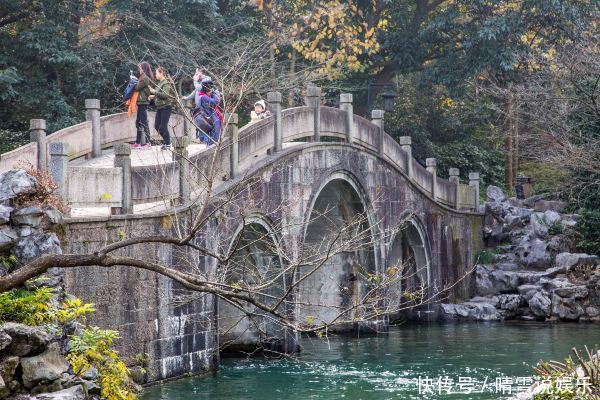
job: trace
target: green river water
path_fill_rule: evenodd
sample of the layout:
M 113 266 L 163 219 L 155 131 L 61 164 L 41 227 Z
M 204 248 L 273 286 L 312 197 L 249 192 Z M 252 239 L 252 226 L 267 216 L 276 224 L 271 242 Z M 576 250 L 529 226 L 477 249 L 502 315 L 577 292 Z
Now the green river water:
M 312 338 L 302 339 L 303 352 L 297 357 L 279 360 L 261 358 L 237 359 L 223 359 L 218 373 L 184 379 L 149 388 L 144 393 L 141 400 L 210 399 L 237 399 L 260 400 L 284 399 L 506 399 L 529 382 L 526 377 L 531 376 L 531 369 L 541 358 L 562 360 L 569 355 L 571 347 L 595 346 L 600 343 L 600 326 L 589 324 L 554 324 L 467 323 L 461 324 L 406 325 L 392 329 L 389 333 L 359 338 L 341 337 L 332 338 L 327 342 Z

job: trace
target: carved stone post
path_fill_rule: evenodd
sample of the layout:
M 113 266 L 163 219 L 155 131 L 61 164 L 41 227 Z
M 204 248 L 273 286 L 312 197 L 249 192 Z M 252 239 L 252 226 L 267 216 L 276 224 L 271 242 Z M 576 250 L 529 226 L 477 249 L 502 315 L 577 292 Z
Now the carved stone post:
M 96 99 L 85 99 L 86 116 L 86 120 L 91 121 L 92 127 L 92 158 L 95 158 L 101 156 L 101 136 L 100 113 L 100 100 Z
M 30 141 L 37 143 L 37 168 L 41 170 L 47 170 L 47 157 L 46 134 L 46 120 L 42 119 L 30 119 Z
M 282 147 L 282 117 L 281 108 L 282 96 L 280 92 L 267 92 L 267 101 L 272 114 L 274 115 L 274 139 L 273 152 L 281 151 Z
M 225 121 L 227 121 L 227 128 L 229 135 L 231 139 L 230 156 L 230 178 L 235 178 L 238 174 L 238 163 L 239 159 L 238 152 L 239 151 L 238 144 L 238 113 L 226 113 L 225 116 Z
M 378 152 L 382 157 L 384 154 L 384 110 L 372 110 L 371 118 L 373 123 L 379 127 L 379 133 L 377 141 L 377 146 Z
M 311 85 L 307 87 L 307 93 L 308 105 L 313 108 L 313 117 L 314 121 L 313 126 L 313 142 L 319 142 L 321 137 L 320 126 L 320 112 L 321 90 L 319 87 Z
M 67 197 L 68 193 L 67 187 L 68 183 L 67 181 L 68 175 L 68 168 L 69 144 L 62 142 L 53 142 L 49 144 L 50 162 L 50 172 L 54 181 L 58 186 L 62 197 L 65 202 L 69 202 Z
M 346 140 L 348 144 L 352 144 L 354 138 L 353 127 L 354 129 L 353 120 L 353 95 L 349 93 L 340 93 L 340 109 L 346 112 L 346 119 L 345 123 L 346 135 Z
M 479 172 L 471 172 L 468 174 L 469 180 L 469 186 L 473 187 L 475 189 L 474 200 L 473 205 L 474 203 L 475 211 L 478 211 L 480 207 L 479 201 L 480 197 L 480 176 Z
M 184 203 L 190 199 L 190 172 L 189 155 L 187 147 L 190 143 L 190 138 L 187 136 L 175 137 L 175 148 L 174 161 L 178 162 L 179 174 L 179 198 L 180 204 Z
M 458 168 L 450 168 L 449 171 L 449 181 L 455 185 L 455 209 L 460 209 L 460 198 L 459 193 L 460 179 L 459 174 L 460 176 L 460 172 Z
M 437 177 L 437 173 L 436 160 L 435 158 L 427 158 L 426 161 L 426 168 L 432 175 L 432 185 L 431 190 L 432 198 L 435 200 L 439 199 L 438 198 Z
M 405 152 L 407 156 L 406 167 L 405 171 L 410 179 L 413 179 L 414 175 L 413 173 L 412 158 L 412 138 L 409 136 L 403 136 L 399 138 L 399 142 L 403 151 Z
M 121 207 L 114 207 L 110 210 L 112 214 L 133 214 L 132 182 L 131 175 L 132 175 L 131 168 L 131 148 L 129 144 L 125 143 L 119 143 L 114 146 L 114 152 L 115 156 L 114 161 L 114 167 L 118 167 L 122 168 L 122 203 Z

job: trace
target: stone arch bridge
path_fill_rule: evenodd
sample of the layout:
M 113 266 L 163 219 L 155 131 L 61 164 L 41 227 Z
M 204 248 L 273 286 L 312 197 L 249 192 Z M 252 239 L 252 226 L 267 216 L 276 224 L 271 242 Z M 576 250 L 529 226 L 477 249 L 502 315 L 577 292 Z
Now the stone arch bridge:
M 252 179 L 252 187 L 241 185 L 225 219 L 214 218 L 194 239 L 208 248 L 234 243 L 243 223 L 250 227 L 237 242 L 252 244 L 254 234 L 265 234 L 291 255 L 299 251 L 299 244 L 318 241 L 327 227 L 334 227 L 349 215 L 366 215 L 365 226 L 372 238 L 368 247 L 353 254 L 370 271 L 379 272 L 411 255 L 421 272 L 418 278 L 432 286 L 452 285 L 470 269 L 481 243 L 478 174 L 471 172 L 469 184 L 460 184 L 457 169 L 450 170 L 450 181 L 437 177 L 435 159 L 428 159 L 425 168 L 412 157 L 410 137 L 400 137 L 400 144 L 384 132 L 384 112 L 374 109 L 371 121 L 352 113 L 352 95 L 341 94 L 340 108 L 321 107 L 317 90 L 310 92 L 307 106 L 281 110 L 281 95 L 274 91 L 267 96 L 273 116 L 237 129 L 237 115 L 227 115 L 228 127 L 221 147 L 208 147 L 190 140 L 191 128 L 182 116 L 175 116 L 171 122 L 177 145 L 174 153 L 157 150 L 132 152 L 127 144 L 135 137 L 134 123 L 124 113 L 100 117 L 98 100 L 87 100 L 87 121 L 46 136 L 44 120 L 31 120 L 32 143 L 0 156 L 0 171 L 12 168 L 18 159 L 51 171 L 71 209 L 62 239 L 64 252 L 85 253 L 126 236 L 177 234 L 177 225 L 188 223 L 197 198 L 202 195 L 203 173 L 213 159 L 216 166 L 214 193 L 223 193 L 243 180 Z M 121 267 L 108 269 L 82 268 L 65 271 L 67 291 L 97 305 L 97 311 L 91 322 L 106 328 L 118 329 L 122 337 L 120 345 L 124 355 L 146 354 L 145 379 L 148 383 L 218 366 L 220 340 L 251 346 L 261 341 L 260 335 L 242 324 L 219 336 L 218 326 L 237 316 L 226 307 L 209 294 L 179 305 L 176 300 L 186 291 L 166 278 L 145 271 Z M 345 301 L 339 289 L 353 273 L 351 264 L 343 254 L 332 259 L 300 289 L 303 295 L 329 305 Z M 150 256 L 184 270 L 189 269 L 191 256 L 165 244 L 147 244 L 137 248 L 138 256 Z M 294 350 L 294 332 L 274 332 L 279 350 Z M 284 263 L 279 254 L 261 256 L 261 246 L 253 246 L 254 263 Z M 469 298 L 470 280 L 461 281 L 450 293 L 452 300 Z M 418 311 L 416 317 L 432 319 L 436 314 L 434 306 Z M 291 310 L 295 318 L 321 312 L 324 319 L 327 311 Z M 206 269 L 217 268 L 213 261 L 195 260 L 196 266 Z M 392 235 L 383 234 L 402 223 L 405 228 Z M 278 231 L 272 227 L 284 224 L 289 228 Z M 317 216 L 329 211 L 327 220 Z

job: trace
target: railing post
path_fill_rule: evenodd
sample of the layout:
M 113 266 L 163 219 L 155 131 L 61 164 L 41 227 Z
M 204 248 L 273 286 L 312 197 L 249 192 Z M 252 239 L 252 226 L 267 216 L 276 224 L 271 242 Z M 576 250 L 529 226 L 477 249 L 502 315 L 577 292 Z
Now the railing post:
M 274 139 L 273 152 L 281 151 L 282 147 L 282 115 L 281 108 L 282 96 L 280 92 L 267 92 L 267 101 L 272 114 L 274 115 Z
M 114 152 L 115 156 L 114 161 L 114 167 L 120 167 L 122 170 L 122 203 L 121 207 L 113 207 L 110 212 L 113 214 L 129 214 L 133 213 L 132 185 L 131 172 L 131 148 L 129 144 L 125 143 L 118 143 L 114 145 Z
M 455 185 L 455 209 L 460 209 L 459 189 L 460 183 L 460 172 L 458 168 L 450 168 L 449 171 L 449 181 Z
M 53 142 L 49 143 L 50 163 L 50 172 L 54 181 L 58 186 L 62 197 L 65 202 L 68 202 L 67 177 L 68 179 L 68 166 L 69 144 L 64 142 Z
M 101 136 L 100 113 L 100 100 L 96 99 L 85 99 L 86 116 L 86 120 L 91 121 L 92 127 L 92 158 L 95 158 L 101 156 Z
M 187 136 L 175 137 L 175 149 L 174 160 L 178 163 L 179 173 L 179 198 L 181 205 L 190 199 L 190 169 L 188 149 L 187 148 L 190 143 L 190 138 Z
M 230 178 L 235 178 L 238 173 L 238 163 L 239 159 L 238 154 L 238 113 L 225 113 L 225 119 L 231 140 L 230 155 Z
M 432 174 L 432 181 L 431 194 L 433 199 L 436 200 L 438 199 L 437 178 L 437 174 L 436 159 L 434 158 L 427 158 L 426 161 L 426 170 Z
M 30 141 L 37 143 L 37 169 L 43 170 L 47 170 L 47 157 L 46 134 L 46 120 L 42 119 L 30 119 Z
M 379 127 L 378 143 L 377 144 L 378 153 L 382 156 L 384 155 L 384 110 L 379 110 L 375 109 L 377 110 L 372 110 L 371 117 L 373 123 Z
M 409 136 L 403 136 L 399 138 L 399 142 L 403 151 L 407 154 L 406 168 L 406 172 L 409 178 L 413 179 L 412 153 L 412 138 Z
M 353 130 L 354 126 L 353 121 L 353 95 L 350 93 L 340 93 L 340 109 L 346 112 L 346 117 L 345 125 L 346 133 L 346 139 L 347 143 L 352 144 L 354 135 Z
M 320 126 L 320 114 L 321 90 L 318 86 L 311 85 L 307 87 L 307 94 L 308 102 L 309 106 L 313 108 L 313 116 L 314 120 L 313 129 L 313 142 L 319 142 L 321 137 Z
M 479 172 L 471 172 L 468 174 L 469 180 L 469 186 L 473 187 L 475 189 L 474 200 L 474 205 L 475 211 L 478 211 L 480 207 L 479 203 L 480 195 L 480 176 Z

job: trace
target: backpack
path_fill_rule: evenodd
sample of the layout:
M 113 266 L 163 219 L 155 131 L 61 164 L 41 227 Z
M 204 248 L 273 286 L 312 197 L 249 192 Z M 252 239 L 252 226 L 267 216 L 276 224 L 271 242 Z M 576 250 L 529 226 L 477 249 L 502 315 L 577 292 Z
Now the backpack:
M 132 96 L 135 90 L 138 81 L 137 78 L 131 78 L 123 93 L 123 102 L 127 102 Z
M 208 135 L 212 131 L 214 127 L 211 118 L 204 112 L 202 108 L 198 107 L 192 111 L 193 119 L 198 131 L 200 131 L 206 135 Z

